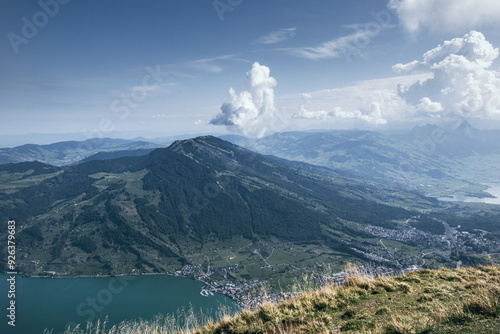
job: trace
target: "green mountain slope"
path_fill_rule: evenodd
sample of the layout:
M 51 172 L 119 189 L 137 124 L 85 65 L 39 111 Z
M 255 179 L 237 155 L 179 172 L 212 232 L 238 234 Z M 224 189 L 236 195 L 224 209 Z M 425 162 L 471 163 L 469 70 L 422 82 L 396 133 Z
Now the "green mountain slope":
M 92 155 L 82 160 L 81 162 L 87 162 L 95 160 L 107 160 L 114 159 L 122 157 L 143 156 L 147 155 L 155 149 L 151 148 L 149 149 L 124 150 L 113 151 L 107 152 L 100 152 Z
M 290 243 L 289 252 L 296 252 L 302 242 L 327 248 L 321 261 L 333 255 L 365 259 L 360 249 L 365 249 L 367 241 L 359 238 L 367 224 L 389 228 L 415 214 L 415 210 L 433 205 L 433 201 L 414 193 L 371 185 L 344 173 L 256 154 L 214 137 L 201 137 L 177 142 L 165 149 L 158 149 L 146 156 L 94 161 L 63 168 L 41 165 L 5 165 L 0 173 L 6 184 L 17 184 L 5 189 L 0 195 L 0 216 L 16 220 L 18 225 L 19 257 L 20 270 L 28 274 L 36 274 L 53 271 L 62 274 L 128 273 L 132 270 L 165 272 L 189 263 L 199 265 L 248 264 L 248 270 L 241 269 L 240 274 L 253 277 L 262 264 L 253 263 L 257 254 L 247 245 L 266 241 L 278 246 Z M 236 261 L 228 261 L 225 255 L 207 256 L 215 244 L 221 250 L 233 249 Z M 263 254 L 274 252 L 261 245 Z M 283 253 L 282 261 L 287 262 L 289 256 Z M 232 246 L 240 248 L 238 254 Z M 39 181 L 32 179 L 36 173 Z

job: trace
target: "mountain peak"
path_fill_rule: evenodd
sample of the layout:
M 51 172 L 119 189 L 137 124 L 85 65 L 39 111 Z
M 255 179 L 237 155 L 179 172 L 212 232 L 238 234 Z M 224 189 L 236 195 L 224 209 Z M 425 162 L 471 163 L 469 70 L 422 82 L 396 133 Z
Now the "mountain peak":
M 238 165 L 245 162 L 250 154 L 244 154 L 248 151 L 233 144 L 213 136 L 201 136 L 195 138 L 176 141 L 163 152 L 170 152 L 174 154 L 184 156 L 200 164 L 208 166 L 216 166 L 219 168 L 228 168 L 231 166 Z
M 173 151 L 179 153 L 194 153 L 194 151 L 199 152 L 209 150 L 217 150 L 226 152 L 234 150 L 236 146 L 228 142 L 216 137 L 208 135 L 209 136 L 200 136 L 195 138 L 175 141 L 169 148 Z
M 454 132 L 455 134 L 464 135 L 468 137 L 474 137 L 478 134 L 479 130 L 475 129 L 467 120 L 464 120 L 460 125 Z

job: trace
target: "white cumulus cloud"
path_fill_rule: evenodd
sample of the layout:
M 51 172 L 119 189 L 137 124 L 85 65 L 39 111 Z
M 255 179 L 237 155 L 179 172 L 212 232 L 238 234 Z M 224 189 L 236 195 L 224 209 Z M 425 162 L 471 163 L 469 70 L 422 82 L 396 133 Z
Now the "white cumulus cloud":
M 412 0 L 390 0 L 388 5 L 396 11 L 399 18 L 400 22 L 407 31 L 414 34 L 424 29 L 428 29 L 435 32 L 457 32 L 463 29 L 476 29 L 488 25 L 500 26 L 500 1 L 496 0 Z
M 462 37 L 452 39 L 425 53 L 422 61 L 413 61 L 407 64 L 397 64 L 392 68 L 399 73 L 411 73 L 417 71 L 424 71 L 432 73 L 432 77 L 424 81 L 416 83 L 410 86 L 399 86 L 399 95 L 409 104 L 415 107 L 419 111 L 425 113 L 439 113 L 449 116 L 455 116 L 479 118 L 500 118 L 500 71 L 491 69 L 492 62 L 499 56 L 499 50 L 495 48 L 487 41 L 482 33 L 476 31 L 472 31 Z
M 329 124 L 334 125 L 349 124 L 356 127 L 385 125 L 391 123 L 412 120 L 415 114 L 415 107 L 408 104 L 399 94 L 397 89 L 398 83 L 410 86 L 416 82 L 427 80 L 431 75 L 427 73 L 421 74 L 412 74 L 396 77 L 363 81 L 350 86 L 306 93 L 299 96 L 288 97 L 290 102 L 279 99 L 290 106 L 291 99 L 298 100 L 298 111 L 291 116 L 295 119 L 310 123 L 314 121 L 318 124 L 324 125 Z
M 312 104 L 312 94 L 303 94 L 303 99 L 305 100 L 299 107 L 299 112 L 291 116 L 296 119 L 324 120 L 331 119 L 337 119 L 360 120 L 375 125 L 382 124 L 386 124 L 387 122 L 382 116 L 381 102 L 371 101 L 361 108 L 352 110 L 345 110 L 338 106 L 333 107 L 331 111 L 321 110 L 311 110 L 308 105 Z
M 328 112 L 323 110 L 313 111 L 315 110 L 309 110 L 307 106 L 311 104 L 312 95 L 307 93 L 303 93 L 302 96 L 303 103 L 299 106 L 299 112 L 295 114 L 292 116 L 293 118 L 316 119 L 325 119 L 329 116 L 332 114 Z
M 472 31 L 462 37 L 446 41 L 435 48 L 424 53 L 423 58 L 403 64 L 395 64 L 392 69 L 401 75 L 397 77 L 364 81 L 351 86 L 313 92 L 292 97 L 299 109 L 292 117 L 298 121 L 310 124 L 344 124 L 348 122 L 357 126 L 375 126 L 379 125 L 423 121 L 439 118 L 446 120 L 457 118 L 492 120 L 500 120 L 500 70 L 492 67 L 500 53 L 498 49 L 488 42 L 483 34 L 477 31 Z
M 237 94 L 233 88 L 230 88 L 229 93 L 232 99 L 222 105 L 220 113 L 209 122 L 213 125 L 223 125 L 232 131 L 246 136 L 261 137 L 272 133 L 270 126 L 276 118 L 276 110 L 274 102 L 274 88 L 277 84 L 276 80 L 270 76 L 270 70 L 268 67 L 255 62 L 250 70 L 246 73 L 247 79 L 247 90 Z
M 417 110 L 424 113 L 437 113 L 443 111 L 444 109 L 441 104 L 442 103 L 436 102 L 434 102 L 427 97 L 422 97 L 419 104 L 417 107 Z

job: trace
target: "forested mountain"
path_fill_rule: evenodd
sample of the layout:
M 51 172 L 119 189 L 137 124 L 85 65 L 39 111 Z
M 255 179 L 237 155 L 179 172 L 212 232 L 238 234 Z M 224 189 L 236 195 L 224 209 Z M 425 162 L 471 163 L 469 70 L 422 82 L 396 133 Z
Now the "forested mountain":
M 82 162 L 87 162 L 95 160 L 108 160 L 122 157 L 143 156 L 147 155 L 155 149 L 151 148 L 149 149 L 126 150 L 113 151 L 109 152 L 100 152 L 90 156 L 82 160 Z
M 203 263 L 211 259 L 202 256 L 204 246 L 215 243 L 221 250 L 230 248 L 237 244 L 274 240 L 276 245 L 287 243 L 310 243 L 324 246 L 337 254 L 365 258 L 358 248 L 368 234 L 364 230 L 364 226 L 397 227 L 397 221 L 403 221 L 415 214 L 416 210 L 435 205 L 436 201 L 412 192 L 367 183 L 352 174 L 257 154 L 214 137 L 201 137 L 177 142 L 166 148 L 156 150 L 143 157 L 125 157 L 109 160 L 97 160 L 62 168 L 35 163 L 9 164 L 1 166 L 0 173 L 4 186 L 0 195 L 0 216 L 16 220 L 18 227 L 20 270 L 29 273 L 51 270 L 61 273 L 121 273 L 136 269 L 147 271 L 165 271 L 189 263 Z M 32 266 L 31 260 L 44 265 Z

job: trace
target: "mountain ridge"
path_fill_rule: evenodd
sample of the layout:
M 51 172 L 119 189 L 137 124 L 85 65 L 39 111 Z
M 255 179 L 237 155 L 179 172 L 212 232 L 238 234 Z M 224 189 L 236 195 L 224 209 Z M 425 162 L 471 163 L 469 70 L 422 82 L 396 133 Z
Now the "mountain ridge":
M 124 150 L 147 149 L 162 147 L 159 145 L 148 142 L 133 140 L 106 138 L 94 138 L 83 141 L 65 141 L 42 145 L 32 144 L 27 144 L 10 148 L 0 148 L 0 164 L 33 161 L 37 161 L 53 165 L 61 166 L 68 165 L 79 162 L 97 153 L 101 153 Z

